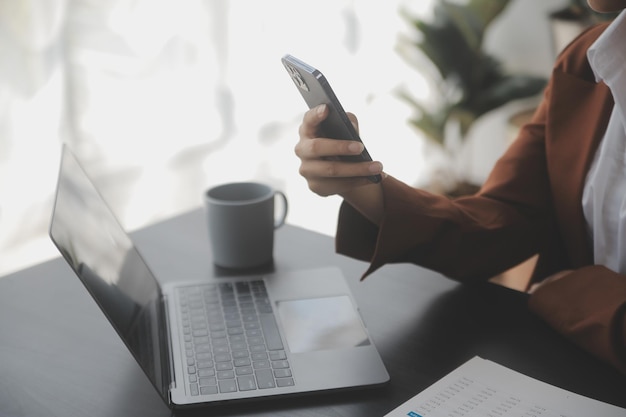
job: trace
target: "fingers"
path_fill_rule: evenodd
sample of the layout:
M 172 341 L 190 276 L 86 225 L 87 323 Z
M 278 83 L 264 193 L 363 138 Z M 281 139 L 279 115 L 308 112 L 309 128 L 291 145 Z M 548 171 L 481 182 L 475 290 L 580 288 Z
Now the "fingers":
M 307 111 L 304 115 L 302 123 L 300 126 L 299 131 L 300 137 L 313 138 L 317 136 L 317 132 L 320 124 L 328 115 L 328 109 L 327 105 L 323 104 Z
M 328 109 L 327 105 L 321 105 L 306 112 L 299 130 L 300 139 L 293 150 L 301 161 L 299 173 L 306 179 L 310 189 L 317 194 L 325 196 L 344 193 L 361 186 L 372 183 L 366 177 L 381 174 L 383 168 L 381 162 L 348 162 L 341 160 L 341 156 L 358 156 L 365 150 L 363 144 L 357 141 L 349 140 L 341 140 L 317 137 L 320 123 L 328 116 Z M 358 122 L 354 114 L 347 114 L 357 130 Z
M 360 142 L 348 140 L 338 140 L 318 137 L 318 133 L 319 124 L 328 116 L 328 107 L 325 105 L 320 105 L 306 112 L 303 118 L 303 121 L 299 128 L 300 140 L 296 145 L 295 150 L 296 155 L 301 159 L 320 158 L 332 156 L 351 155 L 358 155 L 363 151 L 364 147 Z M 348 114 L 355 127 L 357 126 L 356 116 Z
M 366 177 L 381 174 L 383 169 L 382 164 L 376 161 L 372 162 L 346 162 L 339 160 L 328 160 L 312 159 L 310 160 L 302 160 L 299 172 L 304 177 L 308 179 L 320 178 L 335 179 L 358 177 Z
M 335 156 L 352 156 L 361 154 L 364 148 L 360 142 L 349 140 L 342 140 L 319 138 L 301 138 L 294 148 L 296 155 L 301 159 L 306 159 L 321 158 Z
M 318 132 L 320 123 L 328 117 L 329 110 L 327 104 L 322 104 L 307 111 L 304 115 L 302 123 L 299 129 L 299 133 L 300 137 L 314 138 L 319 136 Z M 358 133 L 358 120 L 354 114 L 350 113 L 346 113 L 355 129 Z
M 358 120 L 354 114 L 349 112 L 346 113 L 352 123 L 354 127 L 357 132 L 359 131 Z
M 322 177 L 307 178 L 308 187 L 311 191 L 321 196 L 325 197 L 333 195 L 341 195 L 352 191 L 358 188 L 372 184 L 373 183 L 364 177 L 340 178 L 335 178 L 331 179 Z

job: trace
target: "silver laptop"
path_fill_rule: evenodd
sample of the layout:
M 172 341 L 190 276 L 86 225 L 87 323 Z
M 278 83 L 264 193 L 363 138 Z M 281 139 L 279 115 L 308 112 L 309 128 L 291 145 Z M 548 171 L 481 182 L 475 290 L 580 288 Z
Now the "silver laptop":
M 267 275 L 220 278 L 192 283 L 179 276 L 174 284 L 160 284 L 68 147 L 64 144 L 50 232 L 52 240 L 105 315 L 168 406 L 174 408 L 237 400 L 379 385 L 389 381 L 389 376 L 377 351 L 371 341 L 341 272 L 335 267 L 277 273 Z

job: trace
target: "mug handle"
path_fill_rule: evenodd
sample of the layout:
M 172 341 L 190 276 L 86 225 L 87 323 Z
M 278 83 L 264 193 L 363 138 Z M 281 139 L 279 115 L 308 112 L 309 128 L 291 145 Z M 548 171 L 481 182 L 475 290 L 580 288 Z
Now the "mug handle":
M 274 196 L 280 196 L 282 200 L 283 211 L 280 217 L 275 221 L 274 228 L 276 229 L 284 225 L 288 211 L 288 203 L 286 195 L 281 191 L 276 190 Z

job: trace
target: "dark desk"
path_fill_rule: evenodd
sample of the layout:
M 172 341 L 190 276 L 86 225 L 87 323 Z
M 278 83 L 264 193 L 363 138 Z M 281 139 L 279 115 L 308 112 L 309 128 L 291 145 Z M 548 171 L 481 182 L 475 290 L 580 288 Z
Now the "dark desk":
M 335 254 L 332 238 L 287 225 L 278 232 L 275 251 L 276 268 L 285 270 L 297 268 L 336 265 L 341 268 L 354 292 L 370 331 L 391 375 L 391 382 L 382 388 L 225 406 L 204 410 L 196 415 L 337 416 L 382 416 L 475 355 L 492 360 L 533 377 L 578 393 L 626 408 L 626 377 L 571 345 L 527 312 L 525 295 L 493 285 L 462 286 L 431 272 L 409 265 L 386 266 L 362 283 L 358 280 L 367 265 Z M 77 278 L 61 259 L 55 259 L 0 279 L 0 417 L 74 416 L 167 416 L 169 412 Z M 196 210 L 133 233 L 134 239 L 159 279 L 163 281 L 187 278 L 206 278 L 220 275 L 211 264 L 202 211 Z

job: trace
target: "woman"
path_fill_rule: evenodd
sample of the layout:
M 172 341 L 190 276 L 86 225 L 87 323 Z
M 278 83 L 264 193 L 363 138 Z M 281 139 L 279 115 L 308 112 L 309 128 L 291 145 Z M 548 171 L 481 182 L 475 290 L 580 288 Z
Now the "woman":
M 360 154 L 362 147 L 359 143 L 320 138 L 316 135 L 318 124 L 326 117 L 327 109 L 321 106 L 306 113 L 299 130 L 300 139 L 294 151 L 301 160 L 300 174 L 306 179 L 311 190 L 323 196 L 337 194 L 343 197 L 336 240 L 338 252 L 371 262 L 365 276 L 386 263 L 413 262 L 464 282 L 486 280 L 537 254 L 538 261 L 529 286 L 531 310 L 574 342 L 626 373 L 626 12 L 622 12 L 610 25 L 606 23 L 589 29 L 568 46 L 558 58 L 542 101 L 531 122 L 522 129 L 517 139 L 496 164 L 488 179 L 476 195 L 451 200 L 413 188 L 384 173 L 380 162 L 344 163 L 328 156 Z M 626 8 L 626 0 L 589 0 L 590 6 L 600 12 L 617 12 Z M 372 184 L 364 177 L 382 173 L 384 180 L 379 184 Z

